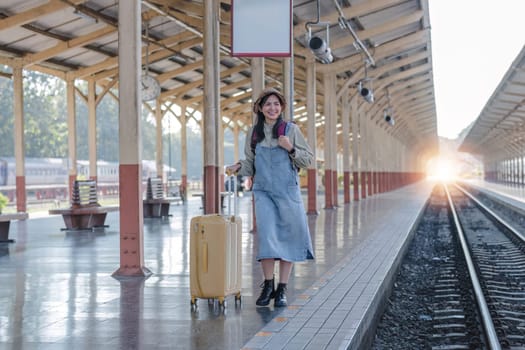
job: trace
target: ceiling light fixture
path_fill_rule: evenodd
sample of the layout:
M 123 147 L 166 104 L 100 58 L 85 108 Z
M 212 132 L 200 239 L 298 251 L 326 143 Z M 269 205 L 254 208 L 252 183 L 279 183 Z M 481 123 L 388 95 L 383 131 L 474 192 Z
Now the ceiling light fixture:
M 317 0 L 317 20 L 314 22 L 308 22 L 304 25 L 307 31 L 307 38 L 308 46 L 317 59 L 324 64 L 328 64 L 333 62 L 333 57 L 332 52 L 329 46 L 329 27 L 330 23 L 324 23 L 320 22 L 320 0 Z M 312 36 L 311 29 L 312 26 L 321 26 L 326 28 L 326 41 L 321 37 L 316 35 Z

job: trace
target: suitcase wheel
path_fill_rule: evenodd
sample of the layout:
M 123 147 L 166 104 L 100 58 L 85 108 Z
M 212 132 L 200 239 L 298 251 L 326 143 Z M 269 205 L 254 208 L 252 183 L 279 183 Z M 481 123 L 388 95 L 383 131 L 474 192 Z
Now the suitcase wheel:
M 225 306 L 225 298 L 223 297 L 218 297 L 218 303 L 219 307 L 220 307 L 224 308 Z
M 192 296 L 191 298 L 191 302 L 190 302 L 192 309 L 195 308 L 197 308 L 196 298 Z

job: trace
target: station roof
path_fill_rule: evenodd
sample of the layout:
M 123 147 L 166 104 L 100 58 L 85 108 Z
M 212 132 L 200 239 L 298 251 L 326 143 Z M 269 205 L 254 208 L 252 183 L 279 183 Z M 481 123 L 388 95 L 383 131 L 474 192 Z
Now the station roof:
M 459 148 L 460 151 L 483 155 L 500 154 L 519 155 L 523 155 L 523 146 L 525 142 L 524 132 L 525 126 L 525 45 L 521 51 L 513 62 L 474 123 L 473 123 Z
M 294 118 L 299 123 L 304 123 L 306 99 L 306 59 L 312 55 L 307 47 L 306 24 L 317 20 L 329 23 L 330 46 L 335 60 L 329 64 L 316 63 L 317 81 L 317 126 L 323 125 L 323 76 L 327 73 L 335 73 L 339 92 L 355 94 L 357 81 L 365 78 L 364 67 L 368 65 L 367 77 L 371 79 L 376 101 L 369 108 L 370 114 L 377 124 L 386 129 L 408 147 L 427 153 L 437 152 L 438 143 L 428 5 L 428 0 L 293 0 L 294 87 L 295 91 Z M 101 89 L 110 89 L 118 85 L 118 0 L 3 0 L 0 4 L 0 64 L 42 72 L 68 80 L 79 79 L 95 81 Z M 150 74 L 156 77 L 162 88 L 161 99 L 163 103 L 185 105 L 194 110 L 203 111 L 203 30 L 204 6 L 202 0 L 143 0 L 142 5 L 143 27 L 147 27 L 148 38 L 143 29 L 143 64 L 148 47 L 148 63 Z M 250 59 L 231 56 L 232 0 L 218 1 L 220 28 L 220 92 L 223 120 L 231 128 L 235 123 L 244 131 L 252 124 Z M 266 57 L 265 62 L 266 86 L 282 84 L 282 59 Z M 383 112 L 388 107 L 397 122 L 392 128 L 383 122 Z M 352 31 L 363 44 L 374 61 L 372 66 L 354 37 Z M 313 35 L 325 36 L 326 28 L 310 27 Z M 324 127 L 317 130 L 322 147 Z M 0 74 L 9 77 L 11 72 L 4 69 Z M 350 29 L 339 24 L 345 20 Z

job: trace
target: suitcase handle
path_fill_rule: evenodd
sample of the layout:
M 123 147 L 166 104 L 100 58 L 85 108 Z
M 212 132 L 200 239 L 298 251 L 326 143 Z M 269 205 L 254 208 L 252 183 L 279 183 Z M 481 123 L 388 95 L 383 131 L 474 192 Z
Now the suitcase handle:
M 231 175 L 229 176 L 228 177 L 228 181 L 227 192 L 228 202 L 227 200 L 228 211 L 227 215 L 230 216 L 237 216 L 238 214 L 237 190 L 237 175 Z M 231 198 L 233 195 L 233 207 L 234 205 L 233 214 L 232 213 L 232 212 Z

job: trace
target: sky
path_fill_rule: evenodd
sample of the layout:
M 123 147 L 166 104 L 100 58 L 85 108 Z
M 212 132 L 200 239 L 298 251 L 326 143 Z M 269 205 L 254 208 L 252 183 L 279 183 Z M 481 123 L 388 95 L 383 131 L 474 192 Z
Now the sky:
M 525 44 L 525 0 L 429 0 L 432 48 L 433 74 L 437 113 L 438 135 L 452 139 L 457 137 L 459 133 L 478 117 L 486 103 Z

